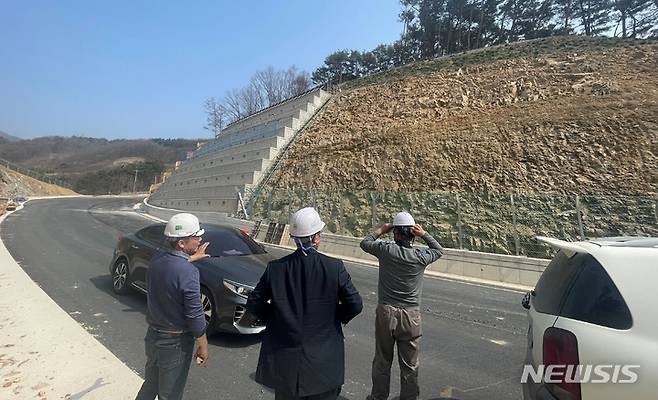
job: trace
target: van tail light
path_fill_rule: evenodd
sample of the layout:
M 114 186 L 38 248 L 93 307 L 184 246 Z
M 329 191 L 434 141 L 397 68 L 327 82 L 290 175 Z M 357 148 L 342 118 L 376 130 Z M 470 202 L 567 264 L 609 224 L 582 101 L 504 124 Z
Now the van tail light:
M 251 231 L 247 228 L 243 228 L 239 229 L 246 235 L 249 236 L 250 232 Z
M 546 369 L 552 365 L 559 366 L 554 369 L 553 379 L 561 381 L 560 383 L 546 383 L 548 390 L 560 400 L 581 400 L 580 374 L 578 369 L 579 361 L 577 338 L 573 333 L 560 328 L 550 327 L 545 331 L 543 339 L 543 361 Z

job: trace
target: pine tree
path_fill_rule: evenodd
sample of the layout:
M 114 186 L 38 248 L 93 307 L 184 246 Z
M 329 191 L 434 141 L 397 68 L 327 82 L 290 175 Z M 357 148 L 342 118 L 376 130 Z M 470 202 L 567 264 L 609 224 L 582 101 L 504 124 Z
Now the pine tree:
M 489 45 L 498 44 L 504 41 L 504 36 L 499 28 L 497 24 L 496 17 L 501 4 L 501 0 L 481 0 L 478 8 L 479 8 L 478 37 L 476 48 L 480 48 Z
M 507 37 L 510 42 L 516 41 L 520 39 L 530 39 L 552 35 L 555 26 L 551 21 L 554 16 L 551 0 L 506 0 L 501 7 L 501 27 L 508 26 L 507 31 Z M 510 24 L 505 25 L 508 19 Z
M 614 7 L 617 12 L 617 23 L 614 35 L 617 36 L 617 33 L 621 27 L 620 33 L 622 37 L 642 37 L 647 35 L 651 29 L 657 27 L 658 15 L 658 5 L 656 5 L 656 0 L 614 0 Z
M 602 33 L 610 29 L 610 18 L 613 8 L 612 0 L 576 0 L 577 2 L 576 14 L 580 20 L 584 33 L 589 36 L 594 36 Z
M 557 16 L 560 22 L 558 26 L 558 33 L 567 35 L 573 33 L 573 22 L 575 14 L 575 8 L 576 4 L 575 0 L 555 0 L 555 8 Z

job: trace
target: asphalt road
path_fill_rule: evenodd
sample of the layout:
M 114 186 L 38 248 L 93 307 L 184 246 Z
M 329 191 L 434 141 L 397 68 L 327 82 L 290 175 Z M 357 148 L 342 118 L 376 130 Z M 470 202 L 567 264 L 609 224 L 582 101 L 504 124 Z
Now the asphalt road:
M 138 293 L 118 296 L 112 292 L 108 266 L 119 235 L 133 232 L 151 223 L 134 213 L 131 207 L 137 200 L 102 198 L 71 198 L 67 199 L 32 201 L 9 217 L 1 226 L 2 239 L 13 256 L 36 283 L 66 311 L 129 367 L 143 375 L 146 298 Z M 426 277 L 423 294 L 423 331 L 420 377 L 422 399 L 521 399 L 519 379 L 525 350 L 526 317 L 520 305 L 522 293 Z M 273 399 L 273 393 L 253 381 L 260 343 L 260 336 L 217 335 L 211 339 L 211 363 L 205 370 L 192 367 L 185 397 L 191 399 Z M 374 352 L 374 308 L 376 304 L 377 270 L 365 265 L 346 263 L 355 285 L 364 299 L 364 312 L 345 327 L 346 365 L 346 381 L 341 395 L 346 399 L 364 399 L 369 392 L 371 362 Z M 399 391 L 399 370 L 394 362 L 391 393 L 394 397 Z M 275 256 L 285 254 L 281 250 L 273 249 Z

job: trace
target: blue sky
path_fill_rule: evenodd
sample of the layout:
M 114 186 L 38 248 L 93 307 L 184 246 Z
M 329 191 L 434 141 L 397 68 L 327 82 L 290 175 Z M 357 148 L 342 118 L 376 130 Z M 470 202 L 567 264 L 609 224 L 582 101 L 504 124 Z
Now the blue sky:
M 227 90 L 244 86 L 255 72 L 270 65 L 282 70 L 293 64 L 310 73 L 333 51 L 341 49 L 369 50 L 382 43 L 389 43 L 399 38 L 402 28 L 397 16 L 401 8 L 397 0 L 272 1 L 160 1 L 86 0 L 74 1 L 0 0 L 0 131 L 23 138 L 53 135 L 76 135 L 111 138 L 148 138 L 153 137 L 186 138 L 210 137 L 210 133 L 202 129 L 205 122 L 202 102 L 210 96 L 221 97 Z

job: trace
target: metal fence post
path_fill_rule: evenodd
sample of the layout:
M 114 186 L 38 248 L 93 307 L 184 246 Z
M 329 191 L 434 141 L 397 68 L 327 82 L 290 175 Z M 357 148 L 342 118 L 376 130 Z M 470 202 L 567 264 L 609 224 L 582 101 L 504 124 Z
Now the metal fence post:
M 371 199 L 371 226 L 373 230 L 376 229 L 377 219 L 377 210 L 376 197 L 371 191 L 370 195 Z
M 266 216 L 266 218 L 269 222 L 271 220 L 272 204 L 273 197 L 276 190 L 277 189 L 273 188 L 272 189 L 269 196 L 268 196 Z
M 249 220 L 249 215 L 245 207 L 245 205 L 241 191 L 236 188 L 236 192 L 237 192 L 239 206 L 240 206 L 244 216 L 244 219 Z
M 338 195 L 338 210 L 339 214 L 338 216 L 339 222 L 339 226 L 338 233 L 340 234 L 344 234 L 345 229 L 344 228 L 344 210 L 343 197 L 341 192 L 339 190 Z
M 576 209 L 578 224 L 580 239 L 581 240 L 585 240 L 584 229 L 582 219 L 581 210 L 580 199 L 578 194 L 576 194 Z
M 292 213 L 291 207 L 292 197 L 289 190 L 286 190 L 287 196 L 287 219 L 285 222 L 288 223 L 286 222 L 290 221 Z
M 317 194 L 314 190 L 312 193 L 312 207 L 318 211 L 318 214 L 320 211 L 317 206 Z
M 456 210 L 457 216 L 458 240 L 460 250 L 461 249 L 463 249 L 462 226 L 461 216 L 460 203 L 460 197 L 458 193 L 456 194 L 457 208 Z
M 520 246 L 516 217 L 516 209 L 514 199 L 514 195 L 512 194 L 511 193 L 510 197 L 512 212 L 512 218 L 513 230 L 515 245 L 515 252 L 516 256 L 519 256 L 520 252 Z

